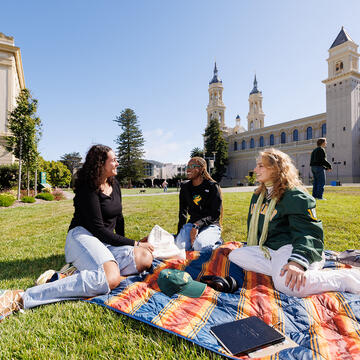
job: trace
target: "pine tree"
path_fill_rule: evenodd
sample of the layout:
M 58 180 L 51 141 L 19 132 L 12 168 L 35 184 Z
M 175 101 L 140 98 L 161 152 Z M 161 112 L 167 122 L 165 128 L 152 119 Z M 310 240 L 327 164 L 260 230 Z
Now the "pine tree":
M 8 120 L 8 128 L 11 135 L 5 137 L 6 141 L 5 149 L 10 152 L 19 160 L 18 196 L 17 194 L 18 201 L 20 198 L 20 192 L 22 172 L 22 164 L 25 164 L 27 172 L 27 187 L 29 193 L 30 173 L 31 170 L 35 170 L 39 154 L 37 147 L 41 134 L 41 120 L 36 114 L 38 101 L 32 98 L 29 89 L 22 89 L 19 94 L 16 100 L 17 104 L 15 108 L 9 113 Z
M 223 136 L 222 132 L 221 132 L 219 123 L 217 119 L 211 119 L 209 124 L 205 130 L 205 158 L 211 158 L 215 157 L 214 169 L 212 173 L 212 177 L 219 183 L 226 172 L 226 167 L 228 163 L 228 145 Z
M 71 173 L 72 178 L 71 183 L 71 185 L 73 185 L 74 177 L 76 170 L 80 168 L 81 164 L 82 158 L 79 152 L 74 152 L 70 153 L 67 153 L 62 156 L 61 155 L 60 162 L 62 163 L 68 168 Z
M 126 182 L 130 188 L 133 182 L 138 180 L 144 176 L 144 168 L 142 158 L 144 154 L 143 145 L 144 147 L 144 140 L 141 129 L 140 129 L 137 117 L 134 111 L 130 108 L 126 108 L 121 113 L 114 121 L 121 127 L 122 132 L 115 141 L 118 145 L 117 149 L 118 161 L 119 161 L 118 176 L 121 182 Z

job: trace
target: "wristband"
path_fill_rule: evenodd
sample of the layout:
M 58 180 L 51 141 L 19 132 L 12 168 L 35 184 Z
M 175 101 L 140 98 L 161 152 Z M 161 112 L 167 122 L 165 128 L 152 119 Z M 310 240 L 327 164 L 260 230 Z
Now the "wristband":
M 136 244 L 135 246 L 138 247 L 140 246 L 140 241 L 136 241 L 135 245 Z

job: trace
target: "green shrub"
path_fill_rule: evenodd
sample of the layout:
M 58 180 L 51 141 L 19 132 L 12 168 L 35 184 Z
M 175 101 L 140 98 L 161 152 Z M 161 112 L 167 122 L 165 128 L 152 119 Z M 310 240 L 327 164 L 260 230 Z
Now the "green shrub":
M 18 167 L 17 163 L 12 165 L 1 165 L 0 168 L 0 191 L 11 188 L 17 184 L 18 171 Z
M 12 205 L 15 201 L 15 197 L 10 194 L 0 194 L 0 206 L 3 207 L 8 207 Z
M 34 197 L 30 196 L 23 196 L 21 200 L 22 202 L 27 203 L 34 203 L 36 201 Z
M 248 182 L 248 186 L 252 186 L 255 185 L 256 181 L 256 174 L 254 173 L 250 174 L 252 175 L 245 176 L 246 181 Z
M 50 193 L 40 192 L 42 193 L 40 193 L 35 197 L 38 199 L 47 200 L 45 201 L 50 201 L 54 200 L 54 196 Z

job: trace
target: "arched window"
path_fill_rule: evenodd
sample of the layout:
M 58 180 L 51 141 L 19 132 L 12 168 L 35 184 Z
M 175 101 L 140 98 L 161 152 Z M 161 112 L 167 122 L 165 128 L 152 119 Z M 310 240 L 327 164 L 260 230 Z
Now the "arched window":
M 342 70 L 343 68 L 343 63 L 342 61 L 338 61 L 335 66 L 335 71 L 338 72 Z
M 308 127 L 306 131 L 307 136 L 307 140 L 313 139 L 312 138 L 312 127 Z
M 293 141 L 298 141 L 298 131 L 296 128 L 293 132 Z
M 236 140 L 234 143 L 234 151 L 237 151 L 238 149 L 238 144 Z
M 243 139 L 241 147 L 243 151 L 244 150 L 246 149 L 246 141 L 244 140 Z
M 259 146 L 262 147 L 264 146 L 264 138 L 262 135 L 259 140 Z
M 321 133 L 322 135 L 320 136 L 325 137 L 326 135 L 326 124 L 323 124 L 321 127 Z
M 253 138 L 251 138 L 250 143 L 250 148 L 254 148 L 255 147 L 255 143 Z
M 269 140 L 270 145 L 274 145 L 274 136 L 272 133 L 270 136 L 270 142 Z
M 250 123 L 250 131 L 254 130 L 254 123 L 252 120 Z
M 281 144 L 287 143 L 286 142 L 286 136 L 285 132 L 282 132 L 281 135 Z

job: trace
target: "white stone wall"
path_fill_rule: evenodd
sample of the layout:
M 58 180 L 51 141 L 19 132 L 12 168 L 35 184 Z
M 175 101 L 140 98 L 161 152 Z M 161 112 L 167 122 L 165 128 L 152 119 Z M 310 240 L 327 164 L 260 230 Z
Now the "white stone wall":
M 0 33 L 0 144 L 4 144 L 5 142 L 4 136 L 9 135 L 7 124 L 8 113 L 16 106 L 16 98 L 21 88 L 24 87 L 23 71 L 22 69 L 20 52 L 19 48 L 15 47 L 13 38 Z M 1 145 L 0 150 L 0 165 L 14 163 L 15 159 L 11 154 L 7 153 Z

